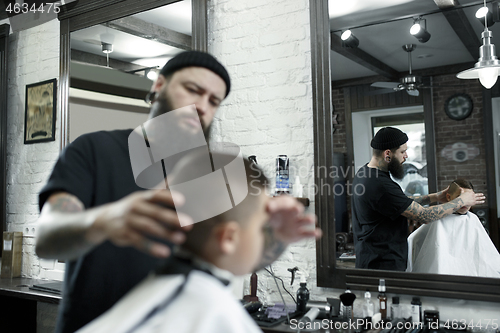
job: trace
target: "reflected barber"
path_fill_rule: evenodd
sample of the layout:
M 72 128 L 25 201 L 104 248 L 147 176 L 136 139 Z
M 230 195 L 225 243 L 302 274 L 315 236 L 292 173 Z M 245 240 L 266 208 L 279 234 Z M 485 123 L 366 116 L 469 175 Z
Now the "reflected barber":
M 361 194 L 353 193 L 352 200 L 352 218 L 356 258 L 356 268 L 405 271 L 407 266 L 408 250 L 407 242 L 408 230 L 407 218 L 422 223 L 429 223 L 451 214 L 466 206 L 472 206 L 484 203 L 485 197 L 482 193 L 475 193 L 471 191 L 463 192 L 454 200 L 447 202 L 446 195 L 448 188 L 436 193 L 415 197 L 407 197 L 397 183 L 392 180 L 391 176 L 396 179 L 402 179 L 404 175 L 403 164 L 407 158 L 407 146 L 408 136 L 399 129 L 391 127 L 386 127 L 379 130 L 371 141 L 373 152 L 370 162 L 359 169 L 354 178 L 353 186 L 363 186 L 366 190 Z M 430 207 L 423 207 L 431 203 L 440 203 Z

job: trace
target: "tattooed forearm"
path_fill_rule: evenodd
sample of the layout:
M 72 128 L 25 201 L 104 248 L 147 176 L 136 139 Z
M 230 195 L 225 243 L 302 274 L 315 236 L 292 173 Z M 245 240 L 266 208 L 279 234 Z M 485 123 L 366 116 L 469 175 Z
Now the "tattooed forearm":
M 424 196 L 419 196 L 415 197 L 411 196 L 410 198 L 414 200 L 416 202 L 421 205 L 427 205 L 431 203 L 431 200 L 430 195 L 422 195 Z
M 421 223 L 428 223 L 442 218 L 446 216 L 451 214 L 462 207 L 464 204 L 461 198 L 456 198 L 456 199 L 444 204 L 434 206 L 425 208 L 416 202 L 415 201 L 401 214 L 410 219 L 419 221 Z
M 44 205 L 39 221 L 36 243 L 36 251 L 37 255 L 43 258 L 60 259 L 73 259 L 85 253 L 96 245 L 87 240 L 85 236 L 88 228 L 83 204 L 74 196 L 67 193 L 58 193 L 51 196 Z
M 69 220 L 67 217 L 61 216 L 64 222 L 59 223 L 53 220 L 51 224 L 40 225 L 36 246 L 36 251 L 39 256 L 43 258 L 62 259 L 64 260 L 73 259 L 83 254 L 95 246 L 95 245 L 87 240 L 85 236 L 87 229 L 85 225 L 77 222 L 77 216 L 72 216 Z
M 64 194 L 58 194 L 48 199 L 48 204 L 50 205 L 50 209 L 54 211 L 65 212 L 78 212 L 83 210 L 83 204 L 74 197 L 70 195 Z
M 265 228 L 264 232 L 265 234 L 265 242 L 263 256 L 261 261 L 256 269 L 257 270 L 263 269 L 264 267 L 268 266 L 276 260 L 284 251 L 287 247 L 285 243 L 276 239 L 273 228 L 269 226 Z

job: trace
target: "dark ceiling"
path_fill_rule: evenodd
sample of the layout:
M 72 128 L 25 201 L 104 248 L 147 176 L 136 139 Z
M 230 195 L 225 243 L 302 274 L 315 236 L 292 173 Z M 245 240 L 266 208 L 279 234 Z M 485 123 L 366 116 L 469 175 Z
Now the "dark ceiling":
M 473 65 L 479 58 L 480 36 L 485 27 L 475 17 L 476 12 L 484 2 L 475 0 L 351 0 L 330 0 L 330 25 L 332 33 L 332 47 L 331 58 L 333 87 L 384 80 L 392 81 L 408 73 L 408 55 L 402 48 L 403 44 L 416 43 L 416 48 L 412 53 L 413 70 L 423 75 L 431 75 L 437 73 L 456 73 Z M 414 17 L 422 16 L 426 21 L 427 29 L 432 36 L 427 43 L 421 43 L 409 33 Z M 349 28 L 359 40 L 359 47 L 354 49 L 342 47 L 340 38 L 341 32 Z M 500 45 L 500 21 L 489 28 L 493 33 L 492 43 Z M 499 3 L 490 1 L 486 3 L 490 9 Z

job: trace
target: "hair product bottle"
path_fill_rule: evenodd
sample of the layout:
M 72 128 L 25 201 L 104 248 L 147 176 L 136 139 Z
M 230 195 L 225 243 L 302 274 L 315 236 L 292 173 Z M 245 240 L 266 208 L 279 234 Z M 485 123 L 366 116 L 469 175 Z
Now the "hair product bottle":
M 414 297 L 412 298 L 411 307 L 411 312 L 412 322 L 415 323 L 420 323 L 422 320 L 422 304 L 419 297 Z
M 309 291 L 306 286 L 306 278 L 304 274 L 300 274 L 301 276 L 300 287 L 297 291 L 297 310 L 304 313 L 306 312 L 306 309 L 307 303 L 309 299 Z
M 399 303 L 399 297 L 394 297 L 392 298 L 391 311 L 391 319 L 395 319 L 400 318 L 402 317 L 400 304 Z
M 366 291 L 365 294 L 365 301 L 363 305 L 363 318 L 370 317 L 372 317 L 374 314 L 374 304 L 371 300 L 371 293 L 368 291 Z
M 378 297 L 379 301 L 381 317 L 383 320 L 387 318 L 387 297 L 385 293 L 386 289 L 385 284 L 385 279 L 380 279 L 379 281 L 379 285 L 378 289 L 379 293 Z
M 276 160 L 276 195 L 285 194 L 290 194 L 289 171 L 289 160 L 287 155 L 279 155 Z

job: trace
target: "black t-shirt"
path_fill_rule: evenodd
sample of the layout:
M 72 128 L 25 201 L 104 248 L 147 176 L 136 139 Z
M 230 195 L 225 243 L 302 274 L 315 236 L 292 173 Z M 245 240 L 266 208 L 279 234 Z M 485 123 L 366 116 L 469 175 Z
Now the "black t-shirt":
M 125 294 L 158 265 L 161 261 L 130 247 L 116 247 L 110 242 L 104 242 L 82 257 L 66 263 L 63 297 L 57 322 L 56 332 L 73 332 L 99 316 L 112 306 Z M 40 210 L 51 193 L 62 191 L 75 195 L 87 208 L 98 206 L 118 200 L 135 191 L 143 190 L 136 185 L 131 166 L 128 147 L 128 137 L 132 130 L 118 130 L 107 132 L 97 132 L 84 135 L 78 138 L 62 152 L 46 185 L 39 194 L 39 202 Z
M 408 229 L 407 218 L 401 215 L 411 204 L 413 200 L 405 195 L 398 184 L 391 179 L 389 173 L 365 165 L 357 171 L 353 184 L 352 207 L 353 230 L 356 255 L 356 268 L 363 268 L 406 271 L 408 251 L 407 241 Z

